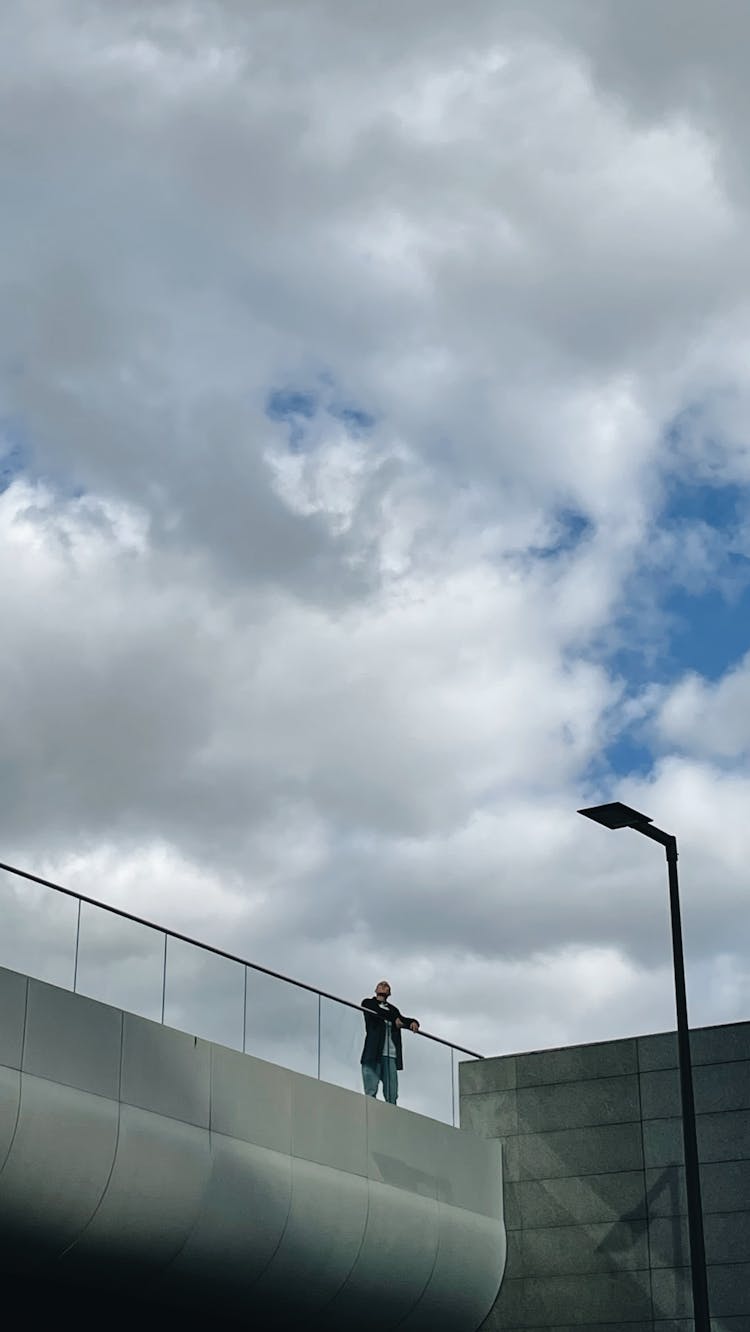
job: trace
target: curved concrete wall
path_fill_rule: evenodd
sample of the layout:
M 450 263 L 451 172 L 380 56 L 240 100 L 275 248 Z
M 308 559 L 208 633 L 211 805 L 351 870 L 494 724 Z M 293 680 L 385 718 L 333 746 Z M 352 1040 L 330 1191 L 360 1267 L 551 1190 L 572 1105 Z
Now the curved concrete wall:
M 243 1055 L 13 973 L 0 970 L 0 1260 L 5 1268 L 125 1290 L 140 1289 L 167 1303 L 256 1318 L 266 1309 L 278 1328 L 321 1319 L 326 1328 L 475 1331 L 495 1302 L 505 1264 L 500 1147 L 426 1118 Z

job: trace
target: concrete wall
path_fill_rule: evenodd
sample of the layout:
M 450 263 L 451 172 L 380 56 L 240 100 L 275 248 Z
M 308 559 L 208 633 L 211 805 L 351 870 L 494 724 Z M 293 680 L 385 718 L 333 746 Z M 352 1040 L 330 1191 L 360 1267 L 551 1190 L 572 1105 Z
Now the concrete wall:
M 180 1328 L 191 1311 L 202 1328 L 235 1318 L 271 1332 L 322 1326 L 329 1332 L 400 1327 L 405 1332 L 476 1332 L 499 1289 L 505 1258 L 500 1147 L 434 1121 L 0 968 L 0 1271 L 26 1304 L 44 1286 L 54 1307 L 64 1287 L 77 1287 L 75 1323 L 87 1301 L 109 1327 L 110 1311 L 136 1292 L 147 1302 L 180 1308 Z
M 503 1140 L 505 1155 L 505 1211 L 508 1234 L 508 1262 L 502 1290 L 484 1327 L 489 1330 L 586 1328 L 588 1332 L 686 1332 L 692 1327 L 676 1038 L 667 1034 L 464 1063 L 460 1067 L 461 1125 L 474 1133 Z M 750 1332 L 750 1022 L 695 1030 L 692 1041 L 711 1307 L 714 1328 L 723 1332 Z

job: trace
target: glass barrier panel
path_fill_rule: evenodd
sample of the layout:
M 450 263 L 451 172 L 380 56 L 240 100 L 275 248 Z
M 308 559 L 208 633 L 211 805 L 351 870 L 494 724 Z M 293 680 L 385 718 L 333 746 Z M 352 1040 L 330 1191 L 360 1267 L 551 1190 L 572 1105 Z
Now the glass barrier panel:
M 126 919 L 87 903 L 82 902 L 76 984 L 77 992 L 111 1005 L 156 1021 L 161 1020 L 164 937 L 159 930 Z
M 316 1077 L 318 1062 L 318 995 L 248 967 L 245 1015 L 245 1049 L 247 1053 L 302 1073 Z
M 0 932 L 0 965 L 10 969 L 67 989 L 73 986 L 78 908 L 77 899 L 3 872 L 0 881 L 3 923 Z
M 320 1075 L 323 1080 L 357 1091 L 362 1091 L 361 1066 L 360 1062 L 365 1032 L 363 1013 L 331 1000 L 321 997 L 321 1042 Z
M 169 937 L 167 945 L 167 959 L 164 1021 L 166 1025 L 238 1050 L 242 1049 L 243 1031 L 244 969 L 242 964 L 216 955 L 186 942 Z
M 407 1031 L 403 1035 L 403 1053 L 404 1069 L 399 1075 L 399 1092 L 398 1105 L 449 1124 L 453 1123 L 452 1066 L 452 1048 Z

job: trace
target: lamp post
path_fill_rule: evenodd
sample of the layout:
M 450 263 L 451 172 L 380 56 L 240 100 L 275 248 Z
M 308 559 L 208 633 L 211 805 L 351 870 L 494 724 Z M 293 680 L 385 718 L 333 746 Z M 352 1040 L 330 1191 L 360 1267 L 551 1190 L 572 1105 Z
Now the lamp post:
M 619 802 L 578 810 L 580 814 L 610 829 L 631 828 L 665 847 L 668 874 L 677 1022 L 679 1075 L 680 1079 L 687 1207 L 695 1332 L 710 1332 L 710 1326 L 698 1150 L 685 980 L 677 866 L 678 854 L 676 837 L 654 826 L 651 818 Z

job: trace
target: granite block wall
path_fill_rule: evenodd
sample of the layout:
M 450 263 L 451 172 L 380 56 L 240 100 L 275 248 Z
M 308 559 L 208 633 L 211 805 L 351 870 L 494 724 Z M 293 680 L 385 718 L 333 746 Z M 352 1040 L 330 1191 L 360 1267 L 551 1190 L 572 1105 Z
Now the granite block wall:
M 692 1332 L 676 1036 L 664 1034 L 462 1063 L 460 1067 L 461 1127 L 482 1136 L 504 1140 L 508 1264 L 500 1296 L 484 1327 L 485 1332 L 548 1332 Z M 716 1332 L 750 1332 L 750 1022 L 694 1030 L 692 1044 L 712 1323 Z

